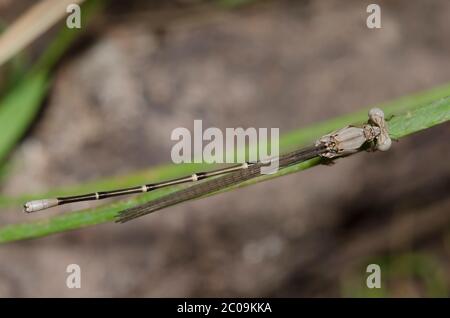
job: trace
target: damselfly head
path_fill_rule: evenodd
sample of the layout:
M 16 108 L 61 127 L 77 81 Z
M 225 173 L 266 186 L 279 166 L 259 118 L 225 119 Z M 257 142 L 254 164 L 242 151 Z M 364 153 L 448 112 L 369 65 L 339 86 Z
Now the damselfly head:
M 371 120 L 375 122 L 380 118 L 384 119 L 384 112 L 379 108 L 375 108 L 377 107 L 370 109 L 368 114 L 370 119 Z
M 385 120 L 385 116 L 383 111 L 379 108 L 372 108 L 369 112 L 369 118 L 372 123 L 380 128 L 380 133 L 378 137 L 376 139 L 376 148 L 381 151 L 385 151 L 389 150 L 392 144 L 392 141 L 389 135 L 388 126 Z
M 392 144 L 392 141 L 390 137 L 388 136 L 386 137 L 385 135 L 381 135 L 377 138 L 377 141 L 376 145 L 377 149 L 381 151 L 385 151 L 389 150 Z

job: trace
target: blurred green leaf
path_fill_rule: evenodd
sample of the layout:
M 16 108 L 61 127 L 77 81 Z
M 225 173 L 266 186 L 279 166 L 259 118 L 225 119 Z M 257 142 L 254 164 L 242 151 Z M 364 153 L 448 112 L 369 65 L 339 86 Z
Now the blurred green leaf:
M 446 285 L 445 272 L 444 265 L 436 259 L 435 255 L 421 252 L 410 252 L 396 255 L 390 255 L 379 257 L 375 259 L 368 260 L 363 264 L 378 264 L 382 272 L 382 281 L 381 288 L 368 289 L 365 284 L 367 275 L 364 268 L 359 268 L 353 273 L 343 278 L 341 285 L 342 297 L 393 297 L 391 290 L 397 285 L 415 283 L 420 291 L 426 297 L 449 297 L 449 290 Z
M 0 103 L 0 162 L 2 162 L 20 139 L 31 123 L 38 111 L 42 100 L 46 93 L 48 86 L 48 78 L 45 73 L 40 72 L 30 76 L 11 91 Z
M 50 79 L 49 75 L 51 70 L 60 59 L 76 38 L 80 34 L 80 30 L 76 29 L 69 29 L 64 26 L 61 31 L 55 39 L 49 46 L 39 60 L 27 74 L 26 76 L 21 76 L 21 80 L 14 86 L 10 89 L 0 102 L 0 164 L 4 162 L 6 158 L 17 143 L 28 129 L 39 110 L 43 100 L 47 93 L 50 83 Z M 100 8 L 102 1 L 91 1 L 84 3 L 82 12 L 84 17 L 82 21 L 84 21 Z
M 6 78 L 7 76 L 7 85 L 4 87 L 5 91 L 8 91 L 17 85 L 19 85 L 20 81 L 25 77 L 27 70 L 28 62 L 28 57 L 23 52 L 18 54 L 6 65 L 8 68 Z
M 0 71 L 2 72 L 0 75 L 0 92 L 6 92 L 8 91 L 19 82 L 19 81 L 26 73 L 27 59 L 24 53 L 20 53 L 15 56 L 10 62 L 4 65 L 0 66 Z M 5 25 L 0 18 L 0 34 L 6 29 Z M 0 93 L 0 99 L 4 95 Z
M 406 253 L 396 256 L 390 256 L 387 265 L 387 274 L 388 278 L 419 280 L 423 285 L 424 293 L 426 297 L 445 297 L 449 296 L 445 281 L 445 272 L 434 255 L 425 253 Z
M 244 5 L 249 4 L 256 1 L 257 0 L 216 0 L 216 3 L 221 6 L 225 8 L 232 9 Z

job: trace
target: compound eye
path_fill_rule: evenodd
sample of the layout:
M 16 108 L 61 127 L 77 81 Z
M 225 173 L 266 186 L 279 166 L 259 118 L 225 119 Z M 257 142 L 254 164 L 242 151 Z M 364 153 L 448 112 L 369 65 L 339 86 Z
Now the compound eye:
M 377 149 L 381 151 L 385 151 L 389 150 L 392 144 L 392 142 L 391 138 L 386 138 L 382 143 L 378 143 L 377 145 Z
M 384 118 L 384 112 L 379 108 L 373 108 L 369 110 L 369 117 L 372 121 L 373 120 L 376 118 Z

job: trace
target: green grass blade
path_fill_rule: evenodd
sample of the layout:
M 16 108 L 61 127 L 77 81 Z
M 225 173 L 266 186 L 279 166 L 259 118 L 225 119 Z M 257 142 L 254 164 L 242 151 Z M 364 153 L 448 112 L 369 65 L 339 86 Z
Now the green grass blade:
M 0 228 L 0 242 L 7 242 L 40 237 L 55 233 L 66 231 L 112 221 L 117 212 L 162 196 L 175 190 L 173 189 L 161 189 L 161 190 L 114 203 L 101 206 L 97 208 L 64 214 L 46 219 L 18 224 L 12 224 Z M 383 107 L 388 114 L 397 114 L 389 120 L 391 135 L 397 139 L 450 120 L 450 97 L 445 97 L 430 103 L 411 102 L 408 106 L 408 99 L 387 104 Z M 323 133 L 340 127 L 349 123 L 364 122 L 367 116 L 366 110 L 324 122 L 315 126 L 299 130 L 281 138 L 285 147 L 297 145 L 318 137 Z M 319 159 L 313 159 L 306 162 L 284 169 L 273 175 L 266 175 L 233 187 L 227 190 L 244 186 L 310 168 L 320 163 Z M 193 169 L 192 165 L 176 165 L 174 166 L 161 168 L 145 173 L 160 178 L 171 177 L 179 175 L 187 169 Z M 432 91 L 429 96 L 435 96 L 436 91 Z M 422 101 L 427 99 L 418 98 Z
M 48 88 L 49 82 L 46 74 L 42 72 L 38 72 L 28 77 L 11 91 L 0 103 L 0 162 L 3 161 L 23 135 L 31 123 L 38 111 L 42 100 L 44 98 Z

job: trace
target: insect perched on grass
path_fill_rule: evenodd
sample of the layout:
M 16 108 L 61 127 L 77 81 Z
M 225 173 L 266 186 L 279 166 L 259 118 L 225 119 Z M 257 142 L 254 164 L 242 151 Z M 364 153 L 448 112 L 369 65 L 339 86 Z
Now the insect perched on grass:
M 319 138 L 314 145 L 299 149 L 275 158 L 253 162 L 247 162 L 229 167 L 205 172 L 200 172 L 187 176 L 166 181 L 122 189 L 49 199 L 36 200 L 25 203 L 23 211 L 30 213 L 65 204 L 84 201 L 98 200 L 113 197 L 131 194 L 143 193 L 175 185 L 187 183 L 196 183 L 188 187 L 144 204 L 127 209 L 118 214 L 116 222 L 123 223 L 136 218 L 179 203 L 204 196 L 257 177 L 261 175 L 261 168 L 269 166 L 276 160 L 280 169 L 294 165 L 316 157 L 331 159 L 348 155 L 359 151 L 364 145 L 374 150 L 388 151 L 392 143 L 389 134 L 383 111 L 378 108 L 372 108 L 369 112 L 369 121 L 361 127 L 348 126 Z

